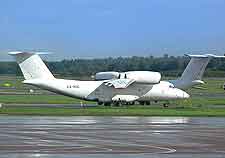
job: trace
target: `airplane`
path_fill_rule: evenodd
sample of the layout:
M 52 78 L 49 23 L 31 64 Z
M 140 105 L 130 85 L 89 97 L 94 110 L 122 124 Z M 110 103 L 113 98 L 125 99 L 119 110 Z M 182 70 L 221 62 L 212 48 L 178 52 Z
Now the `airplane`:
M 211 58 L 221 56 L 209 55 L 188 55 L 192 57 L 192 58 L 189 64 L 180 78 L 176 80 L 168 81 L 161 81 L 161 74 L 157 72 L 145 71 L 132 71 L 122 74 L 122 77 L 120 73 L 120 78 L 107 78 L 89 81 L 72 80 L 60 79 L 54 77 L 42 60 L 39 55 L 44 54 L 48 54 L 45 52 L 32 52 L 14 51 L 7 54 L 14 56 L 22 72 L 25 79 L 22 83 L 34 86 L 59 94 L 75 98 L 92 101 L 97 101 L 98 104 L 110 105 L 112 103 L 118 104 L 123 103 L 132 103 L 132 104 L 136 101 L 140 102 L 141 104 L 145 103 L 147 104 L 151 101 L 164 101 L 180 99 L 186 99 L 190 97 L 190 95 L 180 88 L 185 88 L 193 85 L 202 83 L 201 78 L 206 66 Z M 102 72 L 103 74 L 109 72 Z

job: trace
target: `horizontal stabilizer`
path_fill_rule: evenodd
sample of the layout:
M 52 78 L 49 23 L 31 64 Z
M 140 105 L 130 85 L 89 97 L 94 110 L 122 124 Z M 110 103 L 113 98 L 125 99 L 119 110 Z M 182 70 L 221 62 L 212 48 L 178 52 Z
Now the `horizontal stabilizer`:
M 207 88 L 199 86 L 194 86 L 191 88 L 202 90 L 207 90 Z
M 184 55 L 192 58 L 225 58 L 225 56 L 220 56 L 212 54 L 208 54 L 198 55 L 193 54 L 195 55 L 190 54 L 186 54 Z
M 22 55 L 25 54 L 23 55 L 27 54 L 28 56 L 28 54 L 32 55 L 37 54 L 39 55 L 52 54 L 52 52 L 32 52 L 18 51 L 11 51 L 13 52 L 8 52 L 8 54 L 14 56 L 18 55 Z
M 192 82 L 194 85 L 199 84 L 205 84 L 204 81 L 200 80 L 193 80 Z

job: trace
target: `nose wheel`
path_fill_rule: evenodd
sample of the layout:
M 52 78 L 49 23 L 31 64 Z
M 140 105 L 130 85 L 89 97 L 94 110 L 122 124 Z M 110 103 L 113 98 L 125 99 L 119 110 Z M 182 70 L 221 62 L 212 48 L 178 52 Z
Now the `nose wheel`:
M 111 106 L 111 103 L 110 102 L 106 102 L 105 101 L 104 106 Z
M 104 103 L 102 102 L 97 102 L 98 105 L 102 105 Z
M 164 108 L 168 108 L 168 104 L 166 103 L 164 103 L 163 106 Z

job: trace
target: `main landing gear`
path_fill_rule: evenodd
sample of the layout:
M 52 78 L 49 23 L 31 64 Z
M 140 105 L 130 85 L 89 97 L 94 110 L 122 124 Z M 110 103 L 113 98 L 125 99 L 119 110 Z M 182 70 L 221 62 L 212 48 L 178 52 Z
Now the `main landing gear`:
M 98 101 L 97 104 L 99 105 L 110 106 L 113 105 L 111 106 L 116 106 L 131 105 L 135 105 L 135 101 L 131 102 L 124 102 L 120 101 L 114 102 L 104 102 Z M 139 101 L 138 103 L 141 105 L 151 105 L 151 102 L 149 101 Z M 164 108 L 168 108 L 169 102 L 167 102 L 165 103 L 164 101 L 163 106 Z M 154 102 L 157 103 L 157 101 Z
M 98 105 L 102 105 L 104 103 L 102 102 L 97 102 Z
M 99 102 L 101 101 L 97 102 L 98 105 L 111 106 L 112 105 L 116 106 L 129 105 L 133 105 L 136 103 L 134 102 Z
M 111 102 L 102 102 L 98 101 L 97 103 L 98 105 L 111 106 Z
M 139 104 L 142 105 L 151 105 L 151 102 L 149 101 L 139 101 Z
M 168 108 L 168 104 L 167 103 L 163 103 L 163 107 L 166 108 Z

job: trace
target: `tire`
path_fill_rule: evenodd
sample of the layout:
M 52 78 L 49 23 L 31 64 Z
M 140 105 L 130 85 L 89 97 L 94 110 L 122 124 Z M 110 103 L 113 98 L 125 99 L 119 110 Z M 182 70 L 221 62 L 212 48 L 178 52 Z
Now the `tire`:
M 97 102 L 98 105 L 102 105 L 104 103 L 102 102 Z
M 104 106 L 111 106 L 111 103 L 110 102 L 106 102 L 105 101 Z
M 145 105 L 145 102 L 144 101 L 140 101 L 139 104 L 141 105 Z
M 150 105 L 150 101 L 146 101 L 146 105 Z

